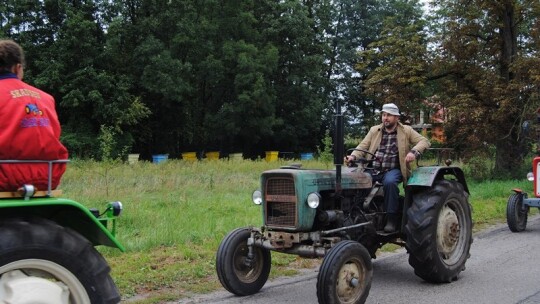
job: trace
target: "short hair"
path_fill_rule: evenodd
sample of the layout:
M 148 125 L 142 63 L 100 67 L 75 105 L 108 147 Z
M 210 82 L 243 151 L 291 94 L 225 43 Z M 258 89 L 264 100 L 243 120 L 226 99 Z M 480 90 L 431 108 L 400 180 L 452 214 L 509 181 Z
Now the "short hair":
M 14 65 L 19 64 L 25 64 L 24 52 L 20 45 L 12 40 L 8 39 L 2 39 L 0 42 L 0 71 L 9 71 Z

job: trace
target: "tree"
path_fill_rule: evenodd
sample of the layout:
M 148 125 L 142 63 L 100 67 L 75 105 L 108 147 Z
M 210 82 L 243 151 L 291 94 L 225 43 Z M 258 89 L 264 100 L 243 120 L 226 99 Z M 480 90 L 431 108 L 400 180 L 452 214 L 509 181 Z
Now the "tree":
M 299 151 L 303 149 L 312 149 L 316 146 L 324 101 L 322 88 L 326 86 L 322 72 L 324 57 L 322 50 L 323 42 L 316 39 L 321 33 L 322 28 L 317 28 L 314 10 L 322 1 L 262 1 L 255 5 L 250 1 L 245 2 L 228 2 L 221 7 L 221 11 L 227 12 L 219 26 L 223 40 L 220 57 L 225 77 L 222 84 L 217 87 L 222 102 L 215 115 L 209 114 L 208 126 L 221 127 L 221 133 L 217 130 L 212 131 L 230 144 L 223 145 L 227 150 L 240 149 L 246 154 L 252 157 L 262 154 L 264 150 Z M 227 82 L 228 78 L 234 81 L 232 85 Z
M 414 104 L 398 102 L 403 99 L 418 103 L 419 98 L 434 97 L 449 110 L 450 116 L 445 128 L 449 144 L 467 155 L 491 156 L 488 148 L 494 146 L 494 176 L 514 176 L 521 164 L 526 150 L 521 124 L 539 105 L 537 70 L 530 67 L 538 67 L 538 2 L 529 0 L 433 0 L 434 13 L 431 17 L 431 31 L 428 45 L 423 37 L 421 27 L 399 22 L 386 23 L 386 36 L 373 44 L 368 52 L 363 53 L 366 59 L 365 64 L 374 61 L 382 63 L 370 72 L 366 85 L 373 97 L 384 102 L 394 101 L 408 109 L 414 109 Z M 403 1 L 404 5 L 416 2 Z
M 325 32 L 328 38 L 327 42 L 329 49 L 325 74 L 329 81 L 329 95 L 331 102 L 329 108 L 333 109 L 337 99 L 348 111 L 349 118 L 364 125 L 361 129 L 353 128 L 350 132 L 355 136 L 359 136 L 361 132 L 366 132 L 368 127 L 372 124 L 371 118 L 375 109 L 379 105 L 365 92 L 366 88 L 364 84 L 370 72 L 378 66 L 378 62 L 372 60 L 368 63 L 364 61 L 361 70 L 356 66 L 363 61 L 358 52 L 370 50 L 370 45 L 381 38 L 384 20 L 389 16 L 395 15 L 392 1 L 368 0 L 345 0 L 343 1 L 332 1 L 332 5 L 330 21 Z M 328 124 L 333 120 L 328 116 Z
M 360 74 L 365 75 L 360 84 L 363 89 L 364 99 L 368 100 L 370 106 L 366 116 L 366 121 L 368 126 L 379 123 L 380 119 L 375 113 L 374 109 L 380 109 L 383 103 L 396 103 L 404 114 L 412 115 L 424 108 L 423 101 L 429 94 L 429 90 L 426 86 L 428 67 L 426 21 L 423 17 L 423 11 L 418 1 L 395 0 L 393 1 L 385 1 L 381 8 L 382 22 L 382 27 L 375 40 L 359 52 L 359 62 L 356 67 Z
M 211 110 L 206 115 L 206 126 L 209 131 L 210 143 L 219 144 L 219 148 L 226 152 L 243 151 L 246 156 L 255 157 L 261 154 L 264 149 L 268 150 L 275 149 L 268 145 L 268 140 L 274 136 L 273 129 L 276 122 L 276 93 L 272 85 L 272 79 L 276 71 L 278 56 L 278 50 L 269 42 L 261 39 L 260 21 L 255 15 L 259 5 L 255 5 L 250 1 L 224 1 L 218 8 L 219 13 L 215 21 L 218 25 L 217 45 L 219 46 L 211 59 L 215 63 L 219 62 L 221 75 L 219 81 L 215 82 L 213 86 L 208 88 L 208 92 L 212 97 L 208 102 Z M 261 3 L 262 7 L 267 3 Z
M 131 145 L 147 159 L 151 153 L 169 153 L 177 156 L 181 151 L 211 149 L 233 152 L 241 150 L 254 158 L 265 150 L 300 151 L 313 151 L 331 125 L 334 106 L 337 100 L 345 104 L 356 119 L 362 120 L 379 108 L 378 100 L 364 94 L 359 83 L 365 83 L 368 74 L 384 62 L 375 60 L 360 74 L 354 68 L 358 61 L 357 51 L 367 49 L 370 43 L 379 39 L 384 18 L 409 13 L 406 0 L 370 0 L 354 1 L 310 0 L 260 1 L 255 4 L 247 0 L 191 0 L 61 1 L 44 0 L 20 1 L 7 0 L 0 4 L 0 25 L 5 36 L 21 40 L 31 59 L 27 71 L 28 80 L 55 95 L 64 131 L 63 139 L 74 156 L 93 157 L 99 154 L 97 142 L 101 129 L 114 130 L 115 152 Z M 400 23 L 402 32 L 410 31 L 406 23 Z
M 449 136 L 453 144 L 464 149 L 478 153 L 484 147 L 491 145 L 495 147 L 494 176 L 516 176 L 526 151 L 520 124 L 539 104 L 537 84 L 534 80 L 534 73 L 529 67 L 538 66 L 538 47 L 534 45 L 530 30 L 538 31 L 538 14 L 534 14 L 534 8 L 538 6 L 537 1 L 522 0 L 472 1 L 437 1 L 441 8 L 437 13 L 442 26 L 436 37 L 441 49 L 433 62 L 434 72 L 432 78 L 438 81 L 438 96 L 449 104 L 452 116 L 449 126 Z M 459 139 L 467 140 L 459 143 Z
M 74 156 L 99 156 L 97 140 L 102 125 L 113 127 L 118 135 L 116 139 L 118 145 L 114 151 L 119 151 L 124 147 L 129 147 L 133 142 L 129 129 L 149 113 L 146 108 L 135 96 L 129 95 L 130 81 L 122 75 L 114 74 L 109 65 L 110 59 L 106 56 L 105 45 L 105 11 L 99 11 L 107 6 L 100 6 L 108 1 L 71 1 L 67 2 L 51 1 L 13 1 L 3 14 L 7 20 L 5 34 L 21 43 L 26 51 L 29 63 L 25 75 L 25 79 L 55 96 L 60 120 L 63 126 L 62 140 Z
M 291 151 L 314 150 L 323 134 L 321 130 L 323 109 L 328 105 L 327 95 L 328 81 L 325 77 L 324 70 L 326 57 L 324 36 L 326 17 L 319 9 L 323 9 L 328 1 L 267 1 L 267 7 L 259 7 L 256 14 L 261 21 L 258 27 L 261 33 L 261 40 L 266 41 L 275 47 L 279 54 L 276 70 L 270 78 L 272 88 L 276 93 L 275 112 L 276 120 L 272 128 L 273 136 L 267 139 L 267 143 L 282 151 Z
M 359 70 L 370 72 L 363 83 L 365 87 L 365 94 L 375 99 L 379 108 L 383 103 L 394 103 L 401 107 L 401 111 L 410 114 L 422 108 L 422 102 L 427 96 L 425 87 L 428 68 L 427 63 L 427 36 L 424 30 L 426 23 L 422 16 L 422 11 L 417 1 L 394 1 L 389 9 L 389 14 L 384 20 L 383 28 L 379 39 L 370 44 L 366 50 L 360 52 L 361 60 L 357 66 Z

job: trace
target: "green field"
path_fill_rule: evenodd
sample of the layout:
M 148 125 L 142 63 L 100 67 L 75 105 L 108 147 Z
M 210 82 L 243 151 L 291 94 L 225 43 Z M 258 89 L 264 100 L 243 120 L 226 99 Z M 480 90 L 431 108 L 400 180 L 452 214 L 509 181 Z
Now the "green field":
M 121 163 L 106 164 L 89 161 L 73 161 L 64 175 L 61 187 L 65 197 L 73 199 L 89 207 L 101 207 L 108 201 L 119 200 L 123 202 L 124 212 L 119 221 L 117 237 L 127 250 L 124 254 L 114 249 L 99 247 L 112 268 L 112 275 L 125 301 L 131 303 L 157 303 L 178 299 L 190 294 L 208 292 L 220 288 L 214 268 L 216 250 L 223 236 L 234 228 L 251 225 L 258 226 L 262 223 L 261 209 L 251 202 L 251 192 L 259 186 L 259 176 L 262 171 L 289 163 L 281 160 L 275 162 L 214 160 L 194 161 L 169 160 L 165 163 L 157 164 L 142 162 L 132 165 Z M 475 231 L 491 224 L 504 221 L 506 202 L 512 188 L 519 187 L 531 192 L 532 184 L 524 179 L 517 181 L 492 181 L 479 183 L 469 182 Z M 315 266 L 318 261 L 302 259 L 292 256 L 272 253 L 273 263 L 271 277 L 294 274 L 298 268 Z M 314 161 L 303 161 L 303 168 L 333 168 L 331 164 Z

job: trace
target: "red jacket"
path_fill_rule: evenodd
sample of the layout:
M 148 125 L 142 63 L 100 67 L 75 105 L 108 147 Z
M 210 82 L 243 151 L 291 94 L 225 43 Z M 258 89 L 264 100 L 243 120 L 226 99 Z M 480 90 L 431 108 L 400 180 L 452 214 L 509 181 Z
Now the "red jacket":
M 19 80 L 15 74 L 0 74 L 0 160 L 47 160 L 68 159 L 67 149 L 61 144 L 59 140 L 61 129 L 55 109 L 55 102 L 52 96 Z M 0 164 L 0 191 L 13 191 L 25 184 L 32 184 L 39 190 L 47 190 L 48 174 L 48 164 L 21 164 Z M 52 189 L 56 188 L 65 169 L 65 164 L 54 164 L 53 169 Z

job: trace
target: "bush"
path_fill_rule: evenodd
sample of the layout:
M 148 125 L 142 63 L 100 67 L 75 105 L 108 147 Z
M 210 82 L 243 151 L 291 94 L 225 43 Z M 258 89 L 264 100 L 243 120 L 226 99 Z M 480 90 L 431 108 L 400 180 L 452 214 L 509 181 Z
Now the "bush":
M 478 156 L 474 156 L 469 159 L 464 165 L 463 169 L 467 179 L 471 179 L 475 181 L 482 181 L 489 180 L 493 179 L 493 168 L 494 162 L 491 158 L 487 157 Z
M 354 138 L 350 136 L 346 136 L 345 139 L 345 143 L 344 141 L 346 151 L 350 149 L 352 149 L 356 148 L 361 141 L 363 139 Z
M 329 163 L 333 162 L 333 149 L 332 138 L 330 135 L 329 129 L 325 132 L 325 136 L 322 141 L 322 146 L 317 147 L 319 159 L 320 161 L 325 163 Z

